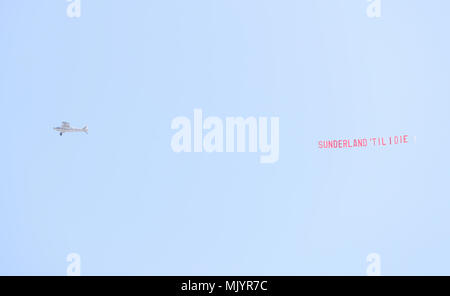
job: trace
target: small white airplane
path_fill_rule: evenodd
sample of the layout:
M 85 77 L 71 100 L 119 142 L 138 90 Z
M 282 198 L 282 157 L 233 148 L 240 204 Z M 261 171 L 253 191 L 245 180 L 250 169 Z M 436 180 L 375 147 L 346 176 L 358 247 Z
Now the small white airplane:
M 64 134 L 62 133 L 73 132 L 85 132 L 87 135 L 88 131 L 88 127 L 86 126 L 81 129 L 77 128 L 72 128 L 68 122 L 62 122 L 62 123 L 61 127 L 55 127 L 54 130 L 59 132 L 61 137 Z

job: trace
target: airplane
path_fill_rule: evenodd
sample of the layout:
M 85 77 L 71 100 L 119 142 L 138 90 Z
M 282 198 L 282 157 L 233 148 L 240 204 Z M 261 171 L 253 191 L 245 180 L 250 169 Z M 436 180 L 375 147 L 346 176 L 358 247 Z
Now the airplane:
M 87 135 L 88 131 L 88 127 L 86 126 L 81 129 L 77 128 L 72 128 L 68 122 L 63 121 L 61 127 L 55 127 L 54 130 L 60 132 L 60 136 L 64 135 L 63 134 L 63 133 L 72 132 L 85 132 Z

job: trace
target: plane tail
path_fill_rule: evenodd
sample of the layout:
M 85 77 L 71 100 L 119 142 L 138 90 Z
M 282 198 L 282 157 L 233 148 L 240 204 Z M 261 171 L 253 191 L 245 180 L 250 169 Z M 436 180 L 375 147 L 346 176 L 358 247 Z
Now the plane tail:
M 88 134 L 88 126 L 84 126 L 86 127 L 83 127 L 83 131 L 87 134 Z

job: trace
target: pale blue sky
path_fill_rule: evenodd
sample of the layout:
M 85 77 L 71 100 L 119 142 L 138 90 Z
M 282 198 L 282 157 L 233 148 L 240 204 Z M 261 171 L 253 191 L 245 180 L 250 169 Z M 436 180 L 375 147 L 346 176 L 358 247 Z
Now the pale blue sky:
M 83 275 L 365 275 L 367 254 L 374 252 L 381 254 L 382 275 L 450 274 L 450 230 L 449 148 L 450 74 L 450 1 L 382 1 L 382 16 L 379 20 L 366 17 L 366 0 L 215 0 L 130 0 L 82 0 L 82 15 L 78 20 L 66 17 L 66 0 L 0 0 L 0 169 L 0 275 L 65 275 L 67 253 L 80 253 Z M 205 116 L 280 116 L 280 160 L 272 165 L 260 165 L 256 153 L 176 154 L 171 150 L 171 120 L 177 116 L 193 117 L 193 108 L 201 108 Z M 417 142 L 396 147 L 339 151 L 317 150 L 317 140 L 334 138 L 406 135 L 417 136 Z M 90 135 L 78 134 L 58 135 L 52 128 L 65 120 L 78 127 L 89 125 Z

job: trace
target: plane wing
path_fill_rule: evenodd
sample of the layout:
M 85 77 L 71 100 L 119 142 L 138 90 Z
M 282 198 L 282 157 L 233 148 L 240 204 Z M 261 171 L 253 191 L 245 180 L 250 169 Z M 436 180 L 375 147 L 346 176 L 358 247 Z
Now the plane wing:
M 62 128 L 70 128 L 70 124 L 67 122 L 62 122 Z

